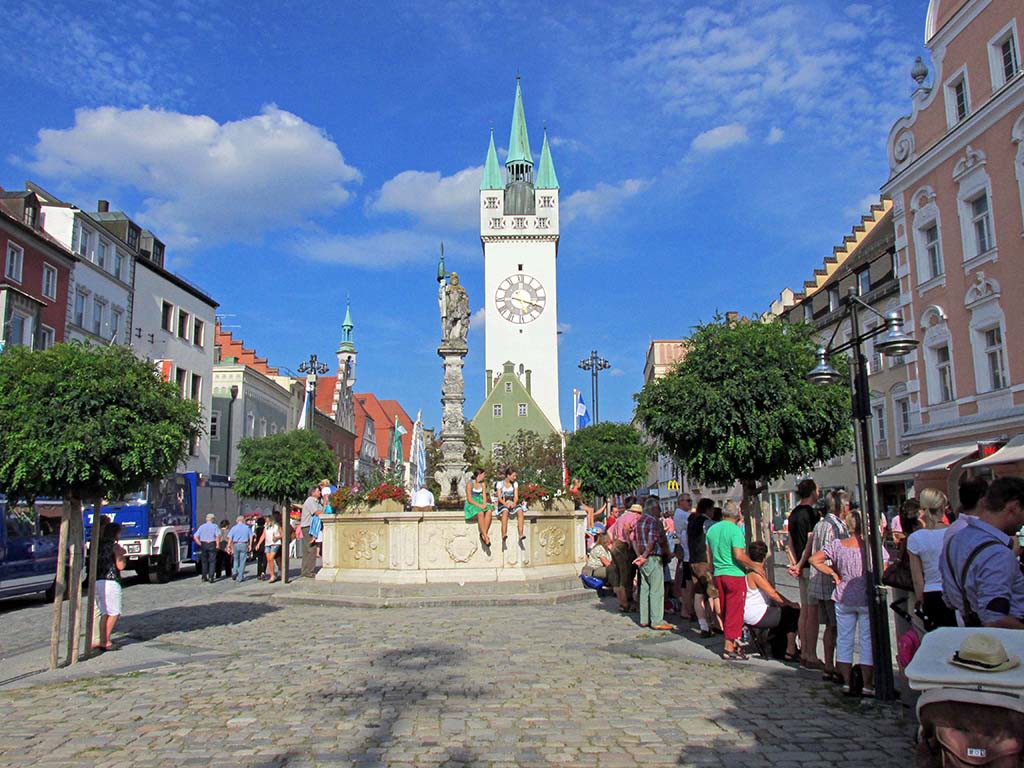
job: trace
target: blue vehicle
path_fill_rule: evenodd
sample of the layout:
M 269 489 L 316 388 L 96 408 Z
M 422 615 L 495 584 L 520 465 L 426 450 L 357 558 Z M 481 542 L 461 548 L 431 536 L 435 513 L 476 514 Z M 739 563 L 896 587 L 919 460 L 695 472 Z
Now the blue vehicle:
M 57 567 L 59 544 L 59 531 L 62 508 L 62 503 L 48 500 L 37 501 L 34 506 L 20 502 L 10 502 L 0 494 L 0 598 L 12 597 L 37 593 L 46 593 L 48 599 L 52 599 Z
M 148 485 L 145 489 L 122 500 L 103 503 L 102 513 L 122 526 L 119 543 L 126 550 L 129 569 L 154 583 L 166 583 L 178 572 L 182 563 L 197 562 L 193 534 L 208 513 L 213 513 L 218 521 L 225 519 L 232 521 L 243 507 L 235 495 L 228 480 L 189 472 L 172 474 Z M 86 540 L 90 540 L 93 511 L 91 506 L 83 509 Z

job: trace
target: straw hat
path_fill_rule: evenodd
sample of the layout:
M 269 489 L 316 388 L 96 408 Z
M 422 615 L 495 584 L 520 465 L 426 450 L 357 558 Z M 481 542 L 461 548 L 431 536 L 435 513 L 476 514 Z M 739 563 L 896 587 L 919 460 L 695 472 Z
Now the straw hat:
M 644 510 L 642 504 L 635 503 L 630 506 L 628 511 L 642 514 Z
M 1018 656 L 1009 656 L 1003 644 L 994 636 L 981 633 L 973 633 L 964 638 L 958 651 L 954 653 L 950 663 L 969 669 L 982 672 L 1000 672 L 1015 668 L 1022 662 Z

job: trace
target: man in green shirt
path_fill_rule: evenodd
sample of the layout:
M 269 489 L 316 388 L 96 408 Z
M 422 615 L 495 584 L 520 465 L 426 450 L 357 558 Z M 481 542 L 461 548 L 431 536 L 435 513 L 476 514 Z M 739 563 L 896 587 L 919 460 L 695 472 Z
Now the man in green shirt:
M 746 544 L 742 526 L 743 520 L 738 505 L 731 501 L 726 503 L 721 521 L 711 526 L 706 533 L 707 558 L 710 569 L 714 576 L 714 583 L 720 594 L 721 615 L 725 639 L 723 658 L 730 660 L 743 660 L 747 658 L 737 643 L 742 635 L 746 590 L 746 571 L 755 571 L 765 576 L 763 565 L 752 560 L 746 553 Z

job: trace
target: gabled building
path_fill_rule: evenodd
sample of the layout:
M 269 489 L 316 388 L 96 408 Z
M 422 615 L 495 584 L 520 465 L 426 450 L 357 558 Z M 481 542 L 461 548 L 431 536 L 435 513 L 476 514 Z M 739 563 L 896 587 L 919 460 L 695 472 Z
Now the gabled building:
M 68 292 L 76 257 L 56 239 L 46 233 L 41 224 L 41 204 L 34 192 L 28 191 L 7 192 L 0 188 L 0 255 L 3 259 L 3 271 L 0 276 L 0 350 L 5 346 L 26 346 L 33 349 L 45 349 L 65 339 L 68 310 Z
M 505 443 L 519 431 L 532 431 L 545 438 L 557 431 L 532 396 L 532 370 L 525 370 L 518 375 L 514 362 L 506 361 L 502 368 L 502 372 L 495 376 L 488 369 L 486 395 L 472 422 L 479 434 L 483 452 L 498 461 L 502 455 Z
M 1020 0 L 931 0 L 925 21 L 925 45 L 930 52 L 934 73 L 918 61 L 911 73 L 918 86 L 911 98 L 911 113 L 894 124 L 887 141 L 890 176 L 882 191 L 893 199 L 901 312 L 922 345 L 907 358 L 907 386 L 920 417 L 902 437 L 910 456 L 896 472 L 880 473 L 886 479 L 955 491 L 960 477 L 980 454 L 1024 432 L 1024 315 L 1013 300 L 1024 283 L 1024 80 L 1021 51 L 1024 16 Z

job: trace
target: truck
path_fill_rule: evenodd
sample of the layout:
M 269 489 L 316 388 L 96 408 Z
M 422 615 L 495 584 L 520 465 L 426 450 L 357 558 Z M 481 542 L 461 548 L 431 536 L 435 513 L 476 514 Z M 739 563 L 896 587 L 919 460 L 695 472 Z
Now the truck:
M 178 573 L 182 564 L 191 563 L 198 567 L 197 552 L 192 535 L 210 512 L 218 522 L 227 519 L 232 525 L 238 513 L 250 516 L 270 514 L 272 507 L 269 503 L 238 498 L 232 488 L 232 483 L 227 477 L 189 472 L 171 474 L 118 501 L 103 502 L 101 512 L 122 527 L 119 543 L 127 553 L 127 568 L 153 583 L 165 583 Z M 90 541 L 94 510 L 90 505 L 83 510 L 86 539 Z
M 13 597 L 38 593 L 45 593 L 48 599 L 52 600 L 57 566 L 59 546 L 59 531 L 62 509 L 61 501 L 40 499 L 33 504 L 17 501 L 9 502 L 5 496 L 0 495 L 0 598 Z

